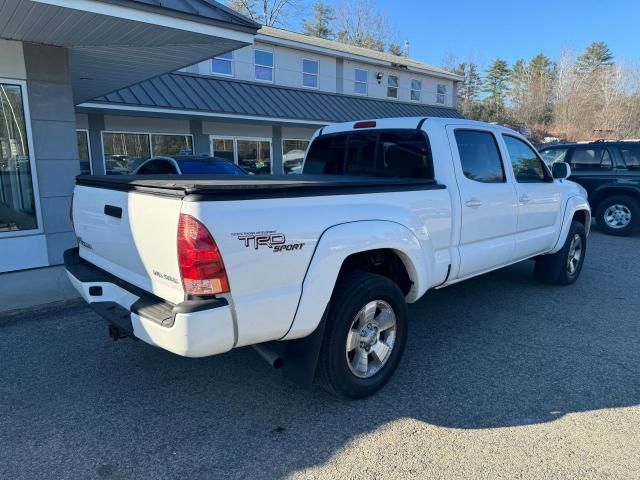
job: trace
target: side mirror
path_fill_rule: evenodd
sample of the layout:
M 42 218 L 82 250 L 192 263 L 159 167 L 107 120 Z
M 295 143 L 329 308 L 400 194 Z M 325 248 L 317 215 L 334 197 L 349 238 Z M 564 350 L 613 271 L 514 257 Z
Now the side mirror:
M 568 163 L 562 162 L 557 162 L 552 165 L 552 174 L 554 179 L 568 179 L 571 175 L 571 169 Z

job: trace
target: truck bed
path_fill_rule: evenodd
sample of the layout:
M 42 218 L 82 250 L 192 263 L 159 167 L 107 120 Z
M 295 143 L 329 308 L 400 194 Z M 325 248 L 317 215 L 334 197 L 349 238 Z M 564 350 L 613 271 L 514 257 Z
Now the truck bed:
M 432 179 L 418 179 L 332 175 L 282 175 L 260 176 L 210 175 L 114 175 L 94 176 L 85 175 L 77 177 L 77 185 L 129 192 L 130 191 L 185 198 L 189 200 L 238 200 L 243 199 L 338 195 L 352 194 L 441 189 L 446 188 Z

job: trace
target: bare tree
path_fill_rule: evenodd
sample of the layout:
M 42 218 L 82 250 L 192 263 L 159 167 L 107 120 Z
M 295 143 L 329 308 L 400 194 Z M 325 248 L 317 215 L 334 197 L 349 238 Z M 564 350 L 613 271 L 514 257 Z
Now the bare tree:
M 248 17 L 254 21 L 266 26 L 279 27 L 286 27 L 291 19 L 291 18 L 300 13 L 304 6 L 303 0 L 227 0 L 227 6 Z
M 341 0 L 337 7 L 336 23 L 337 40 L 344 43 L 380 51 L 384 51 L 387 44 L 391 43 L 396 36 L 395 29 L 384 12 L 371 0 Z

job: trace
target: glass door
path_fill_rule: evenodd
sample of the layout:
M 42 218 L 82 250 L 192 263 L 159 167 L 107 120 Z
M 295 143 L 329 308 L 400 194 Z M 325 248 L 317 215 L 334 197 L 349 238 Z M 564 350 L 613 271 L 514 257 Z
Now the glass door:
M 0 236 L 5 236 L 14 233 L 38 229 L 37 206 L 29 147 L 29 126 L 26 120 L 24 90 L 23 84 L 17 84 L 12 81 L 4 82 L 0 79 Z

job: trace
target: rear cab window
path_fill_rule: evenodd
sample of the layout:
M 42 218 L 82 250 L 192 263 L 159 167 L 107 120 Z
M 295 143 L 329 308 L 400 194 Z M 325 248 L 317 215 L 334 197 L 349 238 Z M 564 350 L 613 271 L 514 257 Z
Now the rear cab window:
M 354 175 L 376 177 L 412 178 L 434 179 L 433 168 L 430 148 L 426 134 L 417 130 L 396 129 L 398 130 L 373 130 L 344 132 L 324 135 L 316 138 L 310 147 L 304 165 L 303 174 L 311 174 Z

